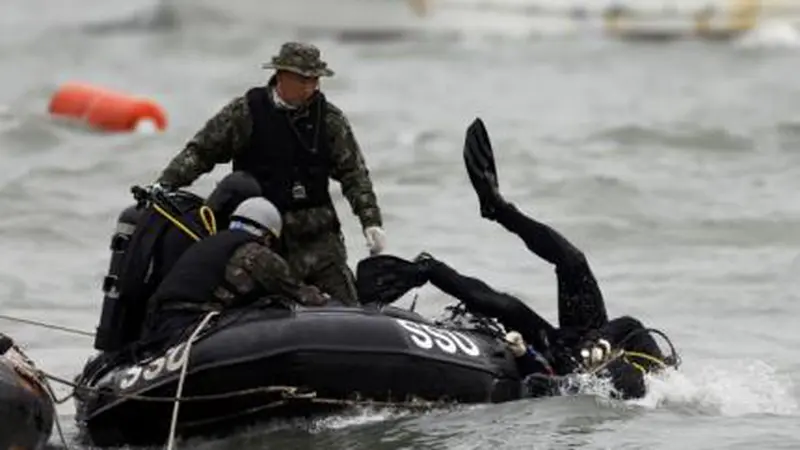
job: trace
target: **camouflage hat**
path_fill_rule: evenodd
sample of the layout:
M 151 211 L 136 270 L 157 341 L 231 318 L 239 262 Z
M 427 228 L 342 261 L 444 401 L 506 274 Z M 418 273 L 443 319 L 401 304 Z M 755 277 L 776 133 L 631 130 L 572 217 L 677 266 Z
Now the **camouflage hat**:
M 327 67 L 327 63 L 320 59 L 320 51 L 316 46 L 309 44 L 297 42 L 287 42 L 282 45 L 279 54 L 273 57 L 270 63 L 266 63 L 261 66 L 265 69 L 273 69 L 290 71 L 308 77 L 329 77 L 334 75 L 334 72 Z

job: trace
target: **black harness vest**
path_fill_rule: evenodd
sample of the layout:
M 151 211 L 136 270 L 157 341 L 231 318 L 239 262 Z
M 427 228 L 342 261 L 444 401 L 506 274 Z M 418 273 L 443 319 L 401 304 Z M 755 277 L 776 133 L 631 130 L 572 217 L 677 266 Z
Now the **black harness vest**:
M 329 189 L 329 179 L 331 167 L 331 151 L 325 123 L 327 104 L 323 93 L 316 93 L 309 106 L 307 114 L 294 116 L 294 111 L 278 109 L 271 98 L 270 87 L 259 87 L 248 90 L 246 97 L 253 123 L 250 141 L 245 150 L 233 159 L 233 171 L 240 170 L 251 173 L 260 183 L 264 194 L 281 212 L 285 212 L 332 205 Z
M 246 243 L 259 241 L 259 238 L 245 231 L 239 230 L 224 230 L 213 236 L 204 239 L 191 246 L 180 258 L 159 286 L 152 298 L 151 302 L 155 307 L 156 311 L 164 308 L 169 309 L 169 304 L 197 305 L 197 310 L 209 310 L 208 305 L 216 301 L 214 291 L 219 287 L 224 287 L 236 295 L 248 295 L 252 293 L 241 293 L 232 288 L 225 280 L 225 272 L 230 258 L 237 249 Z

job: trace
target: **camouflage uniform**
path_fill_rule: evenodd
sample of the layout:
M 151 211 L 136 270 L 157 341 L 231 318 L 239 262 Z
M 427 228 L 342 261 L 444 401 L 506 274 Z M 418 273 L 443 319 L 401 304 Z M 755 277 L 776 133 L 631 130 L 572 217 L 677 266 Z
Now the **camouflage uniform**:
M 297 279 L 286 261 L 261 239 L 242 231 L 224 230 L 197 243 L 188 249 L 160 285 L 149 301 L 150 315 L 150 329 L 164 321 L 164 314 L 183 313 L 195 314 L 199 312 L 220 311 L 233 306 L 243 306 L 261 299 L 270 299 L 282 302 L 296 302 L 304 305 L 315 306 L 324 304 L 327 300 L 318 289 L 304 284 Z M 180 328 L 169 324 L 166 328 Z
M 196 321 L 198 314 L 214 311 L 221 311 L 231 307 L 245 306 L 260 300 L 270 300 L 282 303 L 296 303 L 312 306 L 323 305 L 327 300 L 317 288 L 303 284 L 295 277 L 286 261 L 261 238 L 244 231 L 236 230 L 224 230 L 191 246 L 174 266 L 148 302 L 149 312 L 145 329 L 145 337 L 173 334 Z
M 294 301 L 304 305 L 321 305 L 327 301 L 315 287 L 305 285 L 296 278 L 285 260 L 263 244 L 253 242 L 243 245 L 234 252 L 225 269 L 225 281 L 242 293 L 251 292 L 260 286 L 269 296 L 274 295 Z M 229 305 L 235 302 L 237 296 L 224 287 L 216 287 L 213 297 L 224 305 Z
M 284 212 L 284 244 L 288 252 L 287 257 L 289 264 L 299 278 L 315 285 L 335 298 L 347 303 L 357 303 L 353 274 L 347 263 L 347 255 L 336 212 L 332 205 Z M 217 164 L 230 162 L 247 149 L 253 134 L 253 118 L 245 95 L 234 99 L 209 120 L 178 155 L 174 157 L 158 179 L 159 183 L 176 187 L 188 186 L 201 175 L 210 171 Z M 339 108 L 328 102 L 323 119 L 330 151 L 330 178 L 340 183 L 342 192 L 364 229 L 382 225 L 381 214 L 365 160 L 347 118 Z M 298 43 L 287 43 L 282 46 L 280 54 L 263 67 L 296 72 L 306 76 L 330 76 L 334 73 L 319 58 L 319 50 L 314 46 Z M 301 107 L 292 113 L 294 117 L 309 116 L 309 108 Z

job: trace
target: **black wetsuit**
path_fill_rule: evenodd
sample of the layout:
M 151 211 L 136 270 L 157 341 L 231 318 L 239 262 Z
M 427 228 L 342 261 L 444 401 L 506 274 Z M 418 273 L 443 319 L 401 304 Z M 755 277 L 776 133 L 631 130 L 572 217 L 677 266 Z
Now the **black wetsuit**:
M 555 230 L 527 216 L 510 204 L 504 204 L 496 210 L 493 218 L 509 231 L 519 236 L 532 252 L 554 265 L 557 274 L 559 327 L 556 328 L 516 297 L 495 290 L 480 280 L 460 274 L 442 262 L 434 260 L 429 267 L 429 281 L 443 291 L 462 301 L 470 311 L 495 318 L 509 330 L 517 330 L 529 345 L 552 361 L 556 374 L 565 375 L 577 370 L 577 352 L 586 341 L 601 338 L 608 340 L 614 347 L 625 339 L 624 350 L 646 353 L 659 359 L 663 359 L 663 355 L 653 338 L 646 332 L 637 333 L 626 339 L 634 331 L 643 331 L 644 327 L 639 321 L 631 317 L 622 317 L 609 321 L 603 297 L 595 277 L 583 253 Z

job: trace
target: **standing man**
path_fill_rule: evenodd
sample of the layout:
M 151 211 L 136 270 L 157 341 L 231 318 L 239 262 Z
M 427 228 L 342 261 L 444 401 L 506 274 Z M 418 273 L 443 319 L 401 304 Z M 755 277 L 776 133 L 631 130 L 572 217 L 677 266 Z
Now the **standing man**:
M 339 181 L 344 196 L 359 219 L 371 254 L 381 253 L 386 245 L 381 215 L 366 163 L 347 118 L 341 110 L 328 101 L 319 89 L 319 78 L 335 74 L 321 58 L 319 48 L 305 43 L 287 42 L 264 68 L 276 70 L 265 85 L 252 88 L 244 95 L 234 99 L 214 115 L 163 171 L 153 188 L 167 190 L 188 185 L 219 163 L 233 162 L 233 169 L 250 173 L 260 182 L 264 195 L 282 212 L 284 225 L 284 244 L 289 264 L 299 278 L 347 304 L 358 303 L 353 274 L 349 267 L 340 223 L 329 192 L 329 178 Z

